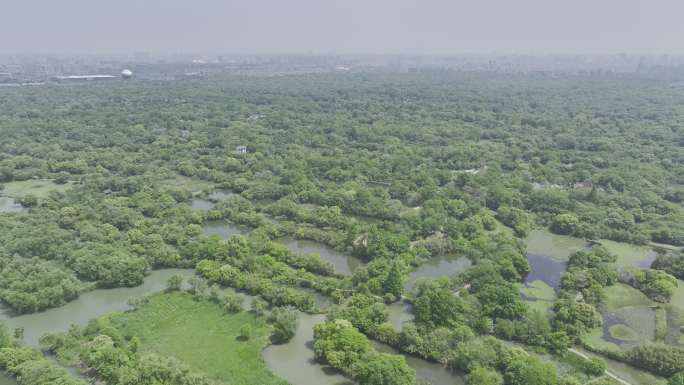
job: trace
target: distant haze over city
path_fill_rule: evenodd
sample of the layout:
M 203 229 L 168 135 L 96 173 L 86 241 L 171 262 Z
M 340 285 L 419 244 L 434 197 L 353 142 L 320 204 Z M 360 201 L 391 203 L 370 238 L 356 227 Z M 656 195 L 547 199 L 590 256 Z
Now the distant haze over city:
M 4 38 L 0 53 L 129 53 L 139 51 L 159 53 L 192 53 L 207 52 L 230 53 L 391 53 L 436 54 L 479 53 L 627 53 L 647 54 L 684 53 L 684 25 L 681 21 L 684 5 L 681 0 L 515 0 L 371 0 L 324 1 L 320 0 L 210 0 L 195 2 L 184 0 L 123 0 L 105 3 L 82 0 L 5 0 L 2 5 L 0 33 Z

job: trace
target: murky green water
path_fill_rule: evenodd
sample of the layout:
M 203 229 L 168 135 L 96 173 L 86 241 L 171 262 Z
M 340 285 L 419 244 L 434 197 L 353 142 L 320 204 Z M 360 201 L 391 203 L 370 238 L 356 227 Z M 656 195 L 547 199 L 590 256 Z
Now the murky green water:
M 2 372 L 0 372 L 0 385 L 17 385 L 17 383 L 15 380 L 4 373 Z
M 212 193 L 208 196 L 208 199 L 215 201 L 220 201 L 236 195 L 238 195 L 229 190 L 219 190 Z
M 193 270 L 167 269 L 152 272 L 138 288 L 102 289 L 82 294 L 78 299 L 62 307 L 35 314 L 12 317 L 6 312 L 0 313 L 0 319 L 5 321 L 10 330 L 20 326 L 25 329 L 25 341 L 28 345 L 37 346 L 39 337 L 45 333 L 67 330 L 73 323 L 83 325 L 89 320 L 113 311 L 128 310 L 128 298 L 137 297 L 163 290 L 169 277 L 175 274 L 180 274 L 187 278 L 193 275 Z M 326 320 L 324 315 L 301 314 L 298 329 L 294 338 L 288 344 L 268 346 L 263 352 L 263 357 L 269 368 L 277 375 L 296 385 L 348 385 L 354 383 L 333 369 L 315 362 L 313 350 L 313 325 Z M 320 243 L 290 239 L 284 242 L 293 250 L 306 253 L 319 253 L 323 259 L 330 261 L 338 271 L 349 274 L 361 263 L 358 259 L 346 256 Z M 416 370 L 418 379 L 430 381 L 434 385 L 461 385 L 465 383 L 462 375 L 452 373 L 440 365 L 417 358 L 406 356 L 408 364 Z M 468 268 L 471 263 L 465 258 L 442 258 L 429 261 L 411 274 L 409 285 L 414 286 L 416 281 L 423 277 L 434 277 L 453 274 Z M 547 233 L 534 236 L 534 247 L 551 247 L 555 257 L 561 257 L 560 261 L 554 258 L 554 262 L 559 263 L 574 250 L 586 246 L 581 240 L 560 239 Z M 400 302 L 389 306 L 389 322 L 398 330 L 413 318 L 409 304 Z M 204 233 L 214 233 L 225 237 L 243 232 L 239 227 L 224 222 L 207 224 Z M 642 384 L 642 372 L 619 363 L 609 362 L 611 369 L 623 375 L 635 379 L 634 384 Z M 15 381 L 0 374 L 0 385 L 16 385 Z M 397 353 L 386 345 L 376 344 L 377 349 L 388 352 Z M 244 308 L 248 310 L 252 297 L 245 295 Z
M 354 383 L 332 368 L 320 364 L 314 361 L 313 342 L 313 326 L 326 320 L 325 315 L 311 315 L 301 313 L 297 333 L 289 343 L 281 345 L 272 345 L 266 348 L 262 354 L 267 365 L 276 375 L 296 385 L 346 385 Z M 405 356 L 408 364 L 415 369 L 419 380 L 427 380 L 433 385 L 461 385 L 465 384 L 463 376 L 449 371 L 441 365 L 428 362 L 417 357 Z M 391 305 L 395 310 L 389 312 L 396 314 L 399 319 L 408 316 L 412 318 L 402 303 Z M 375 348 L 380 351 L 395 354 L 401 354 L 392 348 L 379 342 L 373 341 Z
M 223 238 L 228 238 L 233 235 L 240 234 L 244 234 L 248 233 L 251 229 L 243 226 L 239 226 L 231 223 L 224 220 L 213 220 L 205 222 L 202 226 L 203 233 L 208 236 L 214 235 L 218 235 Z
M 410 292 L 415 286 L 420 279 L 429 278 L 434 278 L 444 276 L 451 276 L 459 272 L 467 270 L 471 266 L 471 262 L 467 257 L 447 256 L 439 256 L 430 259 L 415 270 L 411 272 L 404 288 L 406 292 Z
M 406 323 L 413 321 L 414 317 L 411 311 L 411 305 L 406 302 L 395 302 L 387 307 L 388 309 L 388 322 L 392 325 L 395 330 L 401 331 Z
M 602 239 L 599 243 L 610 252 L 617 255 L 617 265 L 621 268 L 632 267 L 649 268 L 651 264 L 656 258 L 658 254 L 651 246 L 634 245 L 626 243 Z
M 191 207 L 193 210 L 197 210 L 206 211 L 211 210 L 215 205 L 216 204 L 208 200 L 202 199 L 193 199 L 191 202 Z
M 161 291 L 166 288 L 168 279 L 175 274 L 181 274 L 185 279 L 195 274 L 192 269 L 164 269 L 154 271 L 146 277 L 142 285 L 131 288 L 99 289 L 81 294 L 78 299 L 70 302 L 62 307 L 49 309 L 42 312 L 12 317 L 6 309 L 0 312 L 0 320 L 3 320 L 10 330 L 19 327 L 24 327 L 24 342 L 31 346 L 38 347 L 38 339 L 44 334 L 50 332 L 67 331 L 72 324 L 84 325 L 91 319 L 99 317 L 109 312 L 129 310 L 128 299 L 136 297 L 141 297 L 147 294 Z
M 525 278 L 525 283 L 527 284 L 539 280 L 545 283 L 554 289 L 558 289 L 560 282 L 561 275 L 566 269 L 566 262 L 562 262 L 544 255 L 528 253 L 527 257 L 530 270 L 529 274 Z
M 24 209 L 22 205 L 17 202 L 13 199 L 8 197 L 4 197 L 0 196 L 0 213 L 9 213 L 22 211 Z
M 314 362 L 313 339 L 313 326 L 326 320 L 324 315 L 312 315 L 300 313 L 298 329 L 295 336 L 286 344 L 269 346 L 261 353 L 267 365 L 273 373 L 293 384 L 300 385 L 350 385 L 355 383 L 342 375 L 334 369 Z
M 568 236 L 554 234 L 546 230 L 533 230 L 526 239 L 527 249 L 527 257 L 530 267 L 530 271 L 525 280 L 526 284 L 539 280 L 558 290 L 561 274 L 565 271 L 569 255 L 579 250 L 586 249 L 589 245 L 585 240 Z
M 589 246 L 585 240 L 568 236 L 554 234 L 546 230 L 533 230 L 525 240 L 528 254 L 541 255 L 549 257 L 558 261 L 564 262 L 568 260 L 569 255 L 576 251 L 584 249 Z
M 463 385 L 466 383 L 463 375 L 456 373 L 450 371 L 440 364 L 429 362 L 420 358 L 411 356 L 405 356 L 407 364 L 416 371 L 416 378 L 418 382 L 425 381 L 433 385 Z M 379 342 L 373 341 L 374 348 L 381 352 L 393 354 L 402 354 L 395 349 L 389 346 Z
M 337 273 L 348 275 L 352 273 L 356 268 L 362 264 L 361 260 L 355 257 L 341 253 L 330 247 L 319 242 L 289 238 L 284 238 L 277 241 L 283 243 L 292 251 L 307 254 L 315 253 L 320 255 L 321 259 L 332 263 Z

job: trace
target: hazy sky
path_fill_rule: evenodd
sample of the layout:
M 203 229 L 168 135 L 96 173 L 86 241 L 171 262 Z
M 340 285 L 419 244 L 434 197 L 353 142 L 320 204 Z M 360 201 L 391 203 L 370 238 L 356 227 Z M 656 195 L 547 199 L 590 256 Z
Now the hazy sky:
M 0 52 L 129 52 L 133 51 L 170 52 L 278 53 L 286 52 L 399 53 L 527 52 L 684 53 L 684 0 L 332 0 L 122 0 L 114 1 L 92 0 L 0 0 Z

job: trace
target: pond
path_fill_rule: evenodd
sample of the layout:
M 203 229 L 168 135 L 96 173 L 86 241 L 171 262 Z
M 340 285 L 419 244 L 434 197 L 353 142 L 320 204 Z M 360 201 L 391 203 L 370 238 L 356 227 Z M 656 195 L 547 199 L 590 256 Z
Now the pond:
M 562 235 L 554 234 L 546 230 L 532 230 L 526 239 L 527 249 L 528 254 L 543 255 L 558 261 L 567 262 L 569 255 L 576 251 L 586 249 L 589 245 L 585 240 L 578 238 Z
M 638 344 L 646 344 L 655 340 L 656 316 L 656 312 L 654 308 L 647 306 L 626 306 L 610 312 L 603 312 L 603 340 L 615 344 L 624 348 L 629 348 Z
M 14 379 L 10 377 L 6 374 L 4 372 L 0 372 L 0 385 L 17 385 L 17 383 Z
M 220 201 L 236 195 L 238 195 L 229 190 L 219 190 L 211 193 L 208 197 L 209 200 L 216 201 Z
M 191 201 L 191 207 L 193 210 L 208 211 L 215 207 L 215 203 L 208 200 L 196 198 Z
M 224 220 L 212 220 L 204 222 L 202 226 L 203 234 L 209 236 L 213 235 L 217 235 L 223 238 L 228 238 L 233 235 L 240 234 L 244 234 L 248 233 L 251 229 L 247 227 L 243 226 L 239 226 Z
M 406 292 L 410 292 L 419 280 L 425 278 L 435 278 L 443 276 L 451 276 L 459 272 L 464 271 L 471 267 L 471 262 L 468 258 L 461 256 L 438 256 L 430 259 L 425 263 L 419 266 L 417 269 L 410 273 L 409 277 L 404 287 Z
M 288 237 L 288 238 L 279 239 L 278 242 L 283 243 L 292 251 L 295 252 L 307 254 L 315 253 L 320 255 L 321 259 L 329 262 L 334 266 L 335 272 L 346 275 L 352 274 L 355 269 L 362 264 L 361 260 L 352 256 L 344 254 L 322 243 L 308 240 L 300 240 Z
M 66 331 L 73 324 L 84 325 L 91 319 L 99 317 L 109 312 L 129 310 L 128 299 L 136 297 L 141 297 L 148 294 L 161 291 L 166 288 L 168 279 L 172 276 L 178 274 L 186 278 L 194 275 L 194 270 L 188 269 L 163 269 L 153 271 L 146 277 L 142 285 L 130 288 L 99 289 L 81 294 L 79 298 L 61 307 L 49 309 L 42 312 L 11 317 L 7 309 L 0 313 L 0 320 L 3 320 L 10 330 L 20 327 L 24 327 L 24 342 L 30 346 L 37 347 L 39 339 L 44 333 Z
M 554 234 L 546 230 L 541 230 L 537 229 L 530 232 L 529 236 L 525 239 L 527 246 L 527 257 L 530 268 L 530 272 L 525 279 L 525 284 L 528 285 L 536 281 L 541 281 L 556 290 L 558 290 L 561 275 L 566 269 L 568 258 L 574 252 L 588 248 L 589 244 L 585 240 L 569 236 Z
M 0 196 L 0 213 L 10 213 L 23 211 L 24 207 L 13 199 L 14 198 Z
M 652 263 L 656 258 L 658 254 L 652 247 L 648 246 L 636 245 L 608 240 L 602 239 L 599 243 L 610 252 L 617 256 L 617 264 L 619 268 L 627 268 L 632 267 L 649 268 Z
M 319 364 L 314 360 L 313 341 L 313 326 L 326 320 L 325 315 L 312 315 L 300 313 L 299 324 L 295 335 L 288 343 L 280 345 L 271 345 L 264 349 L 262 355 L 269 369 L 275 374 L 293 384 L 302 385 L 353 385 L 354 382 L 346 378 L 333 368 Z
M 399 301 L 387 306 L 388 312 L 388 323 L 390 323 L 395 330 L 401 331 L 406 323 L 414 321 L 414 316 L 411 309 L 411 304 L 407 302 Z
M 658 255 L 658 253 L 654 251 L 651 251 L 653 252 L 647 254 L 642 260 L 638 261 L 638 267 L 643 268 L 650 268 L 652 264 L 656 259 Z
M 420 358 L 407 355 L 404 356 L 408 365 L 416 371 L 416 377 L 417 383 L 426 382 L 435 385 L 462 385 L 466 384 L 464 377 L 458 373 L 451 372 L 441 364 L 429 362 Z M 373 346 L 380 352 L 392 354 L 403 354 L 395 349 L 385 344 L 373 340 Z
M 532 254 L 528 253 L 527 257 L 530 268 L 530 272 L 525 278 L 525 284 L 529 284 L 538 280 L 542 281 L 557 291 L 560 283 L 561 274 L 566 270 L 567 263 L 555 260 L 544 255 Z
M 618 326 L 623 326 L 628 327 L 625 323 L 621 318 L 614 314 L 603 314 L 602 339 L 607 342 L 615 344 L 619 346 L 623 344 L 625 341 L 612 335 L 615 333 L 611 333 L 611 328 Z

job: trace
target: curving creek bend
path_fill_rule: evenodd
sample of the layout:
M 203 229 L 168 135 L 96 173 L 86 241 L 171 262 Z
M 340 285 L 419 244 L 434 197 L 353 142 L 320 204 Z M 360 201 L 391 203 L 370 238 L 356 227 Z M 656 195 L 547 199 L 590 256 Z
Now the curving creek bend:
M 24 343 L 30 346 L 39 347 L 39 338 L 45 333 L 67 331 L 72 324 L 85 325 L 90 320 L 111 312 L 129 310 L 128 300 L 164 290 L 170 277 L 180 273 L 185 279 L 195 274 L 192 269 L 162 269 L 153 271 L 145 278 L 142 285 L 130 288 L 99 289 L 81 294 L 79 298 L 61 307 L 26 315 L 14 316 L 6 309 L 0 309 L 0 320 L 5 322 L 9 330 L 19 327 L 24 327 Z M 313 325 L 325 321 L 325 314 L 301 314 L 297 333 L 290 342 L 280 345 L 270 345 L 263 350 L 263 358 L 269 368 L 277 375 L 295 385 L 349 385 L 354 383 L 332 369 L 314 361 L 313 342 Z M 434 385 L 461 385 L 465 383 L 461 375 L 449 372 L 440 365 L 412 357 L 407 357 L 407 363 L 416 370 L 419 379 L 428 381 Z M 340 253 L 324 245 L 311 242 L 288 239 L 282 241 L 295 251 L 319 253 L 323 259 L 330 260 L 341 273 L 348 273 L 361 263 L 356 260 L 343 261 Z M 402 323 L 411 319 L 410 308 L 403 304 L 396 304 L 390 308 L 390 321 L 400 328 Z M 221 224 L 213 223 L 207 232 L 222 234 L 239 233 L 241 229 L 225 223 Z M 0 385 L 17 385 L 15 381 L 0 371 Z M 417 274 L 412 275 L 412 280 L 436 274 L 435 268 L 429 269 L 425 275 Z M 390 347 L 376 344 L 376 349 L 387 352 L 393 351 Z M 249 308 L 250 298 L 246 295 L 245 308 Z M 464 265 L 461 261 L 452 265 L 460 268 Z M 442 267 L 451 266 L 447 261 Z M 442 275 L 449 273 L 442 270 Z M 440 262 L 432 261 L 433 265 Z
M 5 309 L 0 309 L 0 320 L 4 321 L 10 330 L 19 327 L 24 327 L 24 343 L 37 348 L 39 337 L 48 332 L 67 331 L 72 324 L 85 325 L 89 320 L 113 311 L 124 311 L 130 309 L 128 299 L 162 291 L 166 287 L 168 278 L 178 273 L 187 279 L 195 273 L 192 269 L 163 269 L 151 272 L 140 286 L 130 288 L 100 289 L 84 293 L 77 299 L 61 307 L 27 315 L 15 316 Z M 268 367 L 277 375 L 294 385 L 350 385 L 355 383 L 329 368 L 314 361 L 313 342 L 313 325 L 325 321 L 325 314 L 301 314 L 297 332 L 293 339 L 286 344 L 269 346 L 264 349 L 262 356 Z M 322 259 L 330 261 L 339 273 L 350 274 L 360 262 L 344 255 L 320 243 L 285 239 L 281 241 L 294 251 L 319 254 Z M 406 285 L 407 290 L 412 288 L 420 279 L 454 274 L 471 266 L 467 259 L 454 257 L 439 257 L 428 261 L 412 273 Z M 416 370 L 417 379 L 435 385 L 462 385 L 466 382 L 461 374 L 450 372 L 441 365 L 410 356 L 405 356 L 409 365 Z M 399 302 L 389 307 L 389 321 L 395 328 L 400 329 L 404 323 L 412 320 L 410 305 Z M 208 224 L 204 232 L 228 236 L 245 230 L 224 222 Z M 15 381 L 0 372 L 0 385 L 17 385 Z M 374 342 L 375 348 L 379 351 L 400 354 L 388 346 Z M 542 275 L 559 275 L 560 271 L 547 272 Z M 250 297 L 246 295 L 245 308 L 249 308 Z

